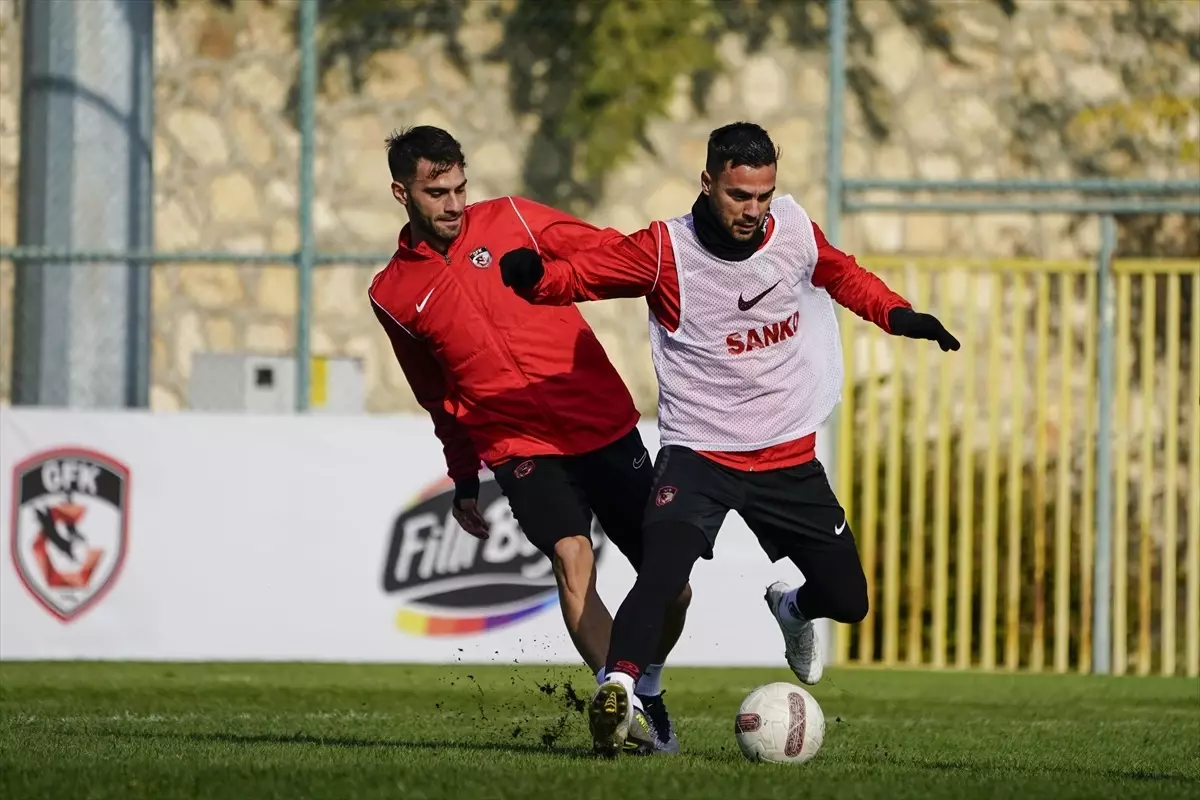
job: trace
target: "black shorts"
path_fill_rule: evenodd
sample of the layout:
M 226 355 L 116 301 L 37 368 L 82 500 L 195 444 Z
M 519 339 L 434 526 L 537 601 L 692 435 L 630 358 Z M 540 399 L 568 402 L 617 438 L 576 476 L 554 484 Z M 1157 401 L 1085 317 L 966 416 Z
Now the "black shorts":
M 716 463 L 686 447 L 668 446 L 658 452 L 653 493 L 647 505 L 645 525 L 669 521 L 691 523 L 703 531 L 709 542 L 709 549 L 703 558 L 710 559 L 718 532 L 728 512 L 735 511 L 742 517 L 772 562 L 788 557 L 804 571 L 802 564 L 834 555 L 858 557 L 855 542 L 844 512 L 830 485 L 823 467 L 816 459 L 794 467 L 756 472 L 735 470 Z
M 606 536 L 627 558 L 636 570 L 640 567 L 642 555 L 642 521 L 653 480 L 653 463 L 636 427 L 626 435 L 603 448 L 578 456 L 541 456 L 511 459 L 493 468 L 493 473 L 525 535 L 544 554 L 551 556 L 557 541 L 572 536 L 590 536 L 594 514 Z

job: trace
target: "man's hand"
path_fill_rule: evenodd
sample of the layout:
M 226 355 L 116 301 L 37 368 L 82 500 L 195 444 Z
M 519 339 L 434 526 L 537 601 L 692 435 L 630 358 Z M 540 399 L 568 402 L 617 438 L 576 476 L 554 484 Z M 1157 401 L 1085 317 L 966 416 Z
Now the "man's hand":
M 916 339 L 927 339 L 937 342 L 943 351 L 956 351 L 960 349 L 960 342 L 945 329 L 941 322 L 933 315 L 915 312 L 908 308 L 901 307 L 890 310 L 888 317 L 888 324 L 893 334 Z
M 489 538 L 490 525 L 479 512 L 476 499 L 469 499 L 455 502 L 453 506 L 453 515 L 458 524 L 468 533 L 477 538 L 485 540 Z
M 460 526 L 468 533 L 480 539 L 485 539 L 489 538 L 490 525 L 479 511 L 477 501 L 480 484 L 477 475 L 455 481 L 455 492 L 452 504 L 452 512 L 453 516 Z
M 533 250 L 526 248 L 521 248 L 508 252 L 499 259 L 503 284 L 519 292 L 529 290 L 540 281 L 544 273 L 544 269 L 541 256 Z

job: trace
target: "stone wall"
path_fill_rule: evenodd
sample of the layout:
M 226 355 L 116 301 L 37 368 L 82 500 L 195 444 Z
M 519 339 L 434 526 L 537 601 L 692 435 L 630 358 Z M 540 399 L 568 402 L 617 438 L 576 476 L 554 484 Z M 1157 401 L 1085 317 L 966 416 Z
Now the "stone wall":
M 1064 178 L 1093 173 L 1159 178 L 1196 176 L 1197 166 L 1177 157 L 1179 140 L 1197 137 L 1197 119 L 1174 133 L 1148 136 L 1133 149 L 1109 147 L 1086 113 L 1138 98 L 1146 63 L 1168 71 L 1170 92 L 1186 97 L 1200 93 L 1200 68 L 1173 44 L 1151 41 L 1130 28 L 1127 2 L 1025 2 L 1011 19 L 991 2 L 957 2 L 949 12 L 955 44 L 952 54 L 924 44 L 884 1 L 857 4 L 867 36 L 853 51 L 874 76 L 868 116 L 854 98 L 848 100 L 844 166 L 848 175 L 911 178 Z M 198 2 L 184 2 L 178 10 L 159 9 L 156 21 L 156 245 L 160 250 L 287 251 L 296 247 L 298 137 L 288 105 L 298 64 L 290 6 L 240 2 L 232 13 Z M 518 191 L 535 118 L 511 111 L 504 65 L 470 58 L 463 70 L 450 63 L 442 36 L 424 36 L 403 49 L 372 54 L 357 88 L 344 64 L 336 63 L 321 76 L 314 216 L 318 244 L 324 251 L 389 252 L 405 217 L 390 195 L 382 140 L 395 127 L 421 123 L 441 124 L 459 136 L 468 153 L 473 200 Z M 628 231 L 687 209 L 695 194 L 708 131 L 727 121 L 746 117 L 766 125 L 783 149 L 780 189 L 798 197 L 820 221 L 824 216 L 826 80 L 824 47 L 793 47 L 778 36 L 752 53 L 743 38 L 731 32 L 719 45 L 731 69 L 712 84 L 703 116 L 691 105 L 689 81 L 681 79 L 666 116 L 652 125 L 647 138 L 655 153 L 642 152 L 614 174 L 590 219 Z M 184 408 L 192 355 L 203 350 L 288 352 L 296 315 L 295 277 L 288 267 L 165 265 L 154 268 L 153 408 Z M 859 214 L 846 218 L 841 244 L 860 253 L 1028 255 L 1057 259 L 1092 257 L 1099 242 L 1095 220 L 1058 214 L 948 215 Z M 313 347 L 316 354 L 359 356 L 365 360 L 372 412 L 415 406 L 364 298 L 376 266 L 323 266 L 316 275 Z M 12 0 L 0 0 L 0 245 L 15 244 L 20 38 Z M 656 389 L 648 357 L 644 304 L 631 300 L 589 305 L 584 310 L 644 410 L 653 410 Z M 0 396 L 7 397 L 11 362 L 12 268 L 0 264 Z M 476 2 L 458 36 L 468 54 L 484 52 L 501 38 L 500 25 Z M 1180 4 L 1199 26 L 1200 10 Z M 958 301 L 947 291 L 939 299 L 947 305 Z

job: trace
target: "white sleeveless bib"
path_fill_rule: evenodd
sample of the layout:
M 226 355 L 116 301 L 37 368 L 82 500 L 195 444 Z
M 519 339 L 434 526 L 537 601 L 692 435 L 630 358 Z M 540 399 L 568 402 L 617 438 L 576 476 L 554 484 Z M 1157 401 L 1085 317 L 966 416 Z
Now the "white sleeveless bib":
M 666 221 L 677 265 L 680 294 L 680 316 L 678 330 L 669 333 L 651 314 L 651 351 L 659 385 L 658 415 L 661 444 L 717 451 L 751 451 L 810 435 L 830 415 L 840 398 L 843 376 L 841 343 L 833 302 L 826 291 L 813 286 L 811 280 L 817 260 L 817 248 L 809 215 L 788 194 L 771 202 L 774 229 L 765 246 L 748 259 L 739 262 L 723 261 L 705 250 L 696 236 L 691 214 Z

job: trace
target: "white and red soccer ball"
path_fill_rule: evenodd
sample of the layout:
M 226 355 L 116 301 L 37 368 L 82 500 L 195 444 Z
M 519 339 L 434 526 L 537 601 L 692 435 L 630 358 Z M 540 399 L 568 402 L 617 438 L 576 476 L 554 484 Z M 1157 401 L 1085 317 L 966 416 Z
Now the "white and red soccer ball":
M 790 764 L 802 764 L 812 759 L 821 747 L 825 731 L 825 721 L 823 712 L 816 700 L 804 689 L 799 686 L 783 682 L 776 682 L 757 687 L 744 698 L 735 720 L 735 735 L 744 756 L 750 761 Z

